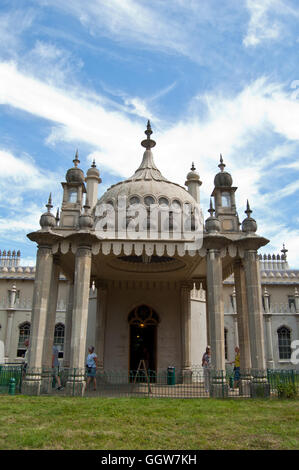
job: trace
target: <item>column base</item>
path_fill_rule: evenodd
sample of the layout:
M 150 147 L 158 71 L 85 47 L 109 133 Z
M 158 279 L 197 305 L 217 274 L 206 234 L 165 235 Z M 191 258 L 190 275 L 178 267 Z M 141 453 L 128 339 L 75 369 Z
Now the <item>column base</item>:
M 191 384 L 192 382 L 192 374 L 193 374 L 192 370 L 188 369 L 183 369 L 182 372 L 182 383 L 185 384 Z
M 266 398 L 270 396 L 270 385 L 267 380 L 266 376 L 254 376 L 253 374 L 252 380 L 250 386 L 250 396 L 253 398 Z
M 41 394 L 42 388 L 42 377 L 40 373 L 33 373 L 28 372 L 22 383 L 22 394 L 29 395 L 39 396 Z
M 68 379 L 66 383 L 65 390 L 66 394 L 72 396 L 82 396 L 83 398 L 86 389 L 86 385 L 85 376 L 82 374 L 77 374 L 79 375 L 73 374 L 75 375 L 69 375 Z
M 217 398 L 224 398 L 228 397 L 228 392 L 229 388 L 226 382 L 225 373 L 224 371 L 219 371 L 219 373 L 212 372 L 211 382 L 210 387 L 210 397 Z

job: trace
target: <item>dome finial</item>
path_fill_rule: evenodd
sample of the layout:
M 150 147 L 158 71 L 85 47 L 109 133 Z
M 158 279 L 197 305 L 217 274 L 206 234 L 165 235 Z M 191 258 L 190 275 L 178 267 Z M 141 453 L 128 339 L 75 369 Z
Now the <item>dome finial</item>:
M 285 243 L 283 243 L 283 249 L 281 251 L 283 254 L 283 259 L 287 260 L 286 259 L 287 257 L 286 253 L 289 251 L 285 248 Z
M 147 134 L 147 139 L 142 141 L 141 144 L 142 146 L 146 148 L 146 150 L 149 150 L 156 145 L 156 142 L 154 140 L 150 139 L 150 137 L 153 132 L 151 128 L 151 125 L 149 120 L 148 120 L 147 124 L 147 128 L 145 131 L 146 136 Z
M 76 168 L 80 162 L 78 154 L 78 149 L 77 149 L 75 154 L 75 158 L 74 158 L 73 162 Z
M 217 166 L 220 168 L 221 172 L 223 172 L 226 165 L 224 164 L 222 154 L 220 154 L 220 164 Z
M 208 213 L 209 212 L 211 217 L 213 217 L 214 211 L 215 213 L 215 209 L 213 207 L 212 198 L 210 198 L 210 208 L 208 209 Z
M 52 203 L 52 197 L 51 193 L 49 194 L 48 203 L 47 202 L 46 206 L 47 207 L 49 214 L 53 206 Z
M 250 208 L 249 202 L 247 199 L 247 203 L 246 210 L 244 211 L 248 218 L 249 218 L 252 212 L 252 210 Z

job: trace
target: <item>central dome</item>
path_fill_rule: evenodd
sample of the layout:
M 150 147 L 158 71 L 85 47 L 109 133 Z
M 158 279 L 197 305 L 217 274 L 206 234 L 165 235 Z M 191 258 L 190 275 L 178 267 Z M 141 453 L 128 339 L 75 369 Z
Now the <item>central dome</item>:
M 128 204 L 144 204 L 149 207 L 152 204 L 158 204 L 162 206 L 181 206 L 186 203 L 191 204 L 193 207 L 196 202 L 190 193 L 183 187 L 178 184 L 168 181 L 161 173 L 154 163 L 153 156 L 151 148 L 155 146 L 155 141 L 150 139 L 151 130 L 149 122 L 145 132 L 148 138 L 140 143 L 146 149 L 143 155 L 143 159 L 139 167 L 131 177 L 126 180 L 113 185 L 109 188 L 99 200 L 97 204 L 110 204 L 115 205 L 120 196 L 126 196 Z

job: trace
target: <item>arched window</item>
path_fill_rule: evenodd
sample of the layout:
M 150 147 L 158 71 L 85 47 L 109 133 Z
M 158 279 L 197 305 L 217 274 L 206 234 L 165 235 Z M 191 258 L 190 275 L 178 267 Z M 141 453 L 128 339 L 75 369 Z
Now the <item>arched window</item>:
M 57 346 L 59 353 L 59 358 L 63 358 L 64 344 L 65 327 L 64 324 L 60 323 L 58 323 L 55 325 L 54 336 L 54 345 Z
M 280 359 L 290 359 L 291 357 L 291 334 L 290 329 L 284 326 L 282 326 L 277 330 L 278 338 L 279 358 Z
M 17 357 L 24 357 L 27 347 L 26 349 L 25 341 L 30 339 L 30 329 L 31 325 L 30 322 L 25 322 L 19 325 L 19 335 L 17 353 Z

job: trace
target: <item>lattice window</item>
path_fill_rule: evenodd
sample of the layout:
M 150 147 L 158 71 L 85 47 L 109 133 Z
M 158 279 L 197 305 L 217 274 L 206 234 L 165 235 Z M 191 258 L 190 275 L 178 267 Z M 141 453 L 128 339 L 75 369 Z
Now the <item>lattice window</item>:
M 57 346 L 59 353 L 59 358 L 62 358 L 63 356 L 64 345 L 65 329 L 65 325 L 61 323 L 57 323 L 55 326 L 54 337 L 54 345 Z
M 281 327 L 277 330 L 278 338 L 279 358 L 282 359 L 290 359 L 291 357 L 291 334 L 290 329 L 284 326 L 282 327 Z
M 30 322 L 25 322 L 19 325 L 19 337 L 18 342 L 17 357 L 24 357 L 27 347 L 26 349 L 25 341 L 30 339 L 30 330 L 31 326 Z

